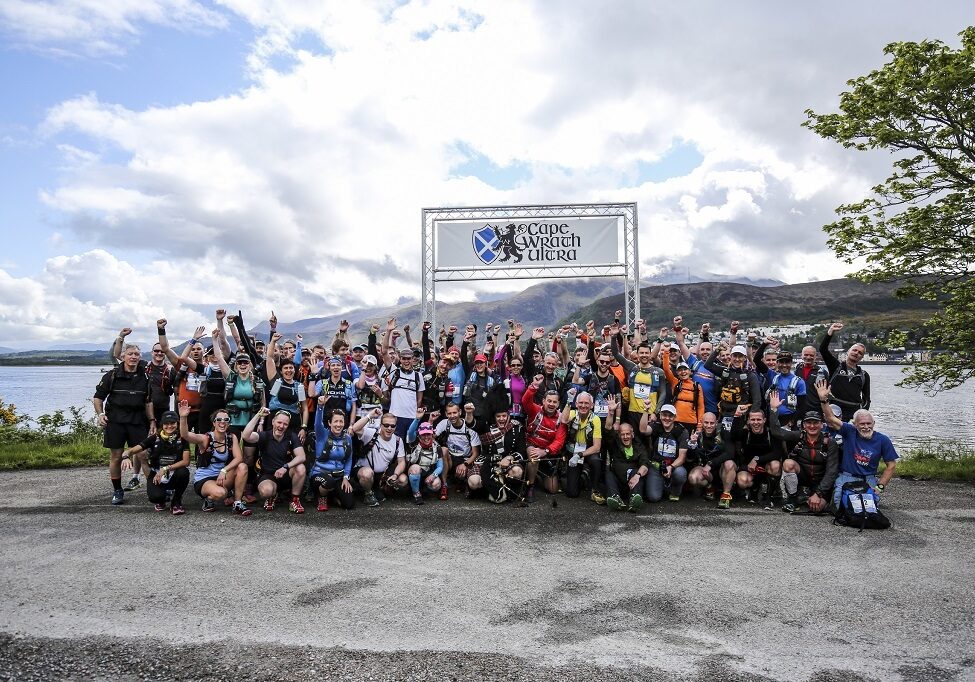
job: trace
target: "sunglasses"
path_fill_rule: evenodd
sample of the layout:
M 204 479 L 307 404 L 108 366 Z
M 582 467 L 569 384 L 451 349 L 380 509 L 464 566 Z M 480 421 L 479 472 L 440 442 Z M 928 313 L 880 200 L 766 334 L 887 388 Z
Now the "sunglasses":
M 214 423 L 228 423 L 231 421 L 229 417 L 218 417 L 213 420 Z
M 386 423 L 384 423 L 380 425 L 384 428 L 395 428 L 396 426 L 396 424 L 394 423 L 390 424 Z

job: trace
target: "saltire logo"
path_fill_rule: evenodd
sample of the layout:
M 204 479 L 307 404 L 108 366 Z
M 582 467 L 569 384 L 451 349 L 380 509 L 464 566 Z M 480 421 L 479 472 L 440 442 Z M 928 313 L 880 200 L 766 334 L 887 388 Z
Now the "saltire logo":
M 499 238 L 494 228 L 490 225 L 486 225 L 481 228 L 474 230 L 472 234 L 473 247 L 476 255 L 485 265 L 491 265 L 498 257 Z

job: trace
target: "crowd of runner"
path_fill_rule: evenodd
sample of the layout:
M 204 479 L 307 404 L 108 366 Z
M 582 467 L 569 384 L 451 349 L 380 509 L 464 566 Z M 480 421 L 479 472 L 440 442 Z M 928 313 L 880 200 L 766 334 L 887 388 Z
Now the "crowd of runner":
M 166 319 L 157 321 L 158 341 L 148 362 L 123 328 L 111 349 L 118 365 L 104 374 L 95 391 L 94 406 L 109 454 L 113 504 L 123 504 L 125 493 L 144 485 L 156 510 L 184 514 L 184 493 L 191 483 L 206 513 L 227 505 L 238 515 L 250 517 L 255 502 L 270 512 L 279 501 L 298 514 L 310 503 L 320 510 L 377 505 L 399 495 L 420 504 L 454 494 L 528 506 L 542 495 L 588 496 L 594 504 L 637 513 L 646 503 L 677 503 L 684 495 L 700 495 L 727 510 L 736 499 L 790 512 L 822 513 L 837 506 L 844 483 L 861 480 L 880 493 L 893 477 L 897 456 L 889 438 L 873 429 L 869 375 L 859 364 L 866 349 L 856 342 L 840 360 L 830 347 L 842 323 L 831 324 L 818 347 L 806 346 L 797 360 L 773 338 L 740 331 L 738 323 L 717 334 L 705 323 L 693 337 L 678 316 L 671 327 L 650 335 L 642 319 L 631 330 L 618 319 L 598 330 L 593 321 L 550 331 L 518 324 L 441 328 L 435 339 L 426 321 L 417 340 L 393 318 L 354 343 L 344 320 L 329 345 L 304 346 L 302 335 L 284 339 L 272 314 L 267 342 L 247 335 L 241 316 L 218 310 L 209 348 L 204 345 L 205 327 L 199 327 L 178 355 L 166 334 Z

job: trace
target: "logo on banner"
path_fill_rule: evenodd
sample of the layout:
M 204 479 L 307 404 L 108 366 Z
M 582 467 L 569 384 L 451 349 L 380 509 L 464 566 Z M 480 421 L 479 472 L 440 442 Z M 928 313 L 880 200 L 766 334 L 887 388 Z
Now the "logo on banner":
M 488 224 L 478 229 L 474 229 L 472 237 L 474 250 L 476 255 L 484 264 L 489 265 L 493 263 L 498 257 L 498 253 L 499 239 L 493 227 Z

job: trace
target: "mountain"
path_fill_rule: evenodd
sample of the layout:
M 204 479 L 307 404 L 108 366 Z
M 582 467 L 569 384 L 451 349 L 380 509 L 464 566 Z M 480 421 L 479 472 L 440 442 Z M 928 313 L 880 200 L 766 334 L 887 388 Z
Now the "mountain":
M 641 289 L 641 311 L 650 331 L 671 326 L 673 315 L 682 314 L 686 325 L 695 331 L 702 322 L 710 322 L 714 330 L 726 329 L 733 318 L 739 320 L 744 328 L 765 326 L 812 325 L 841 320 L 852 326 L 867 330 L 919 327 L 938 307 L 935 303 L 914 298 L 900 300 L 894 295 L 899 283 L 863 283 L 849 278 L 808 283 L 765 287 L 733 283 L 699 283 L 645 287 Z M 623 295 L 619 294 L 599 299 L 561 319 L 560 324 L 593 320 L 604 323 L 613 319 L 614 311 L 623 308 Z

